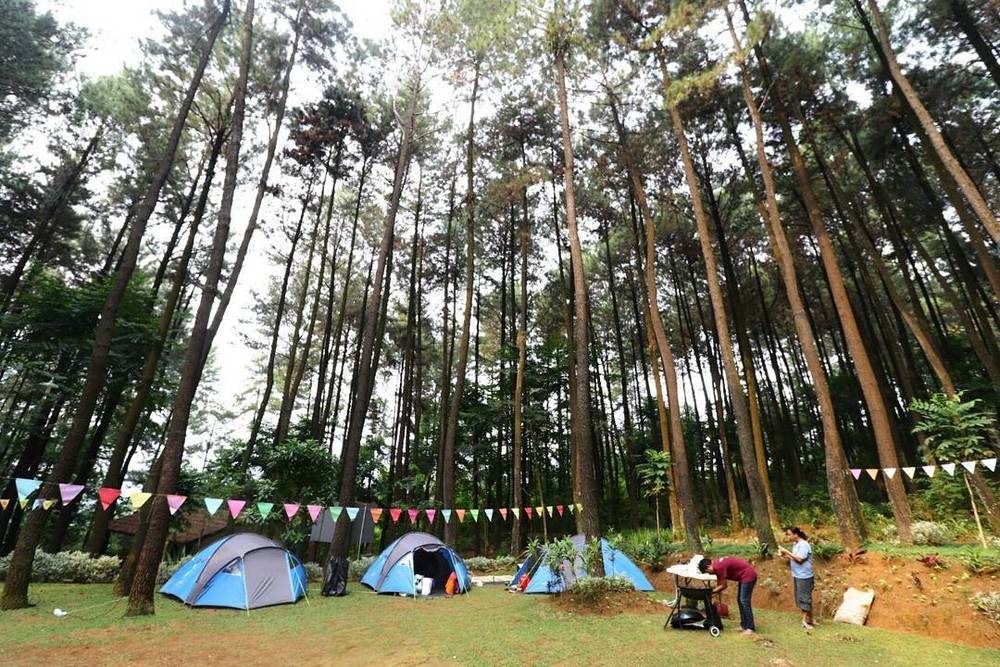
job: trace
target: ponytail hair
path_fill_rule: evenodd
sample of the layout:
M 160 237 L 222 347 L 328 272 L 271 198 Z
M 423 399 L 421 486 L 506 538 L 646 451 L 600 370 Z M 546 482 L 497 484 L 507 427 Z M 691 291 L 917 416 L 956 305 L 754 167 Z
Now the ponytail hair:
M 803 540 L 808 540 L 806 533 L 796 526 L 789 526 L 785 528 L 785 532 L 789 532 Z

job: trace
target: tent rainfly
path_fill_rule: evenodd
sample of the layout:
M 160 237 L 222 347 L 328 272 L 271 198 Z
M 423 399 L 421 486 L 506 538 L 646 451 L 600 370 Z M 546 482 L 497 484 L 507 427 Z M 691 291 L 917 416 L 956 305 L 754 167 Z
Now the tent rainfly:
M 564 585 L 569 586 L 579 578 L 586 575 L 586 571 L 582 556 L 585 543 L 585 535 L 579 534 L 571 537 L 578 555 L 572 564 L 564 560 L 560 568 L 562 577 L 557 576 L 545 562 L 545 547 L 541 548 L 539 553 L 534 557 L 530 556 L 522 563 L 509 585 L 517 587 L 522 576 L 528 574 L 530 581 L 524 593 L 556 593 L 564 591 Z M 630 580 L 637 590 L 649 592 L 655 589 L 640 569 L 621 551 L 613 548 L 607 540 L 602 538 L 601 543 L 604 566 L 606 576 L 623 576 Z

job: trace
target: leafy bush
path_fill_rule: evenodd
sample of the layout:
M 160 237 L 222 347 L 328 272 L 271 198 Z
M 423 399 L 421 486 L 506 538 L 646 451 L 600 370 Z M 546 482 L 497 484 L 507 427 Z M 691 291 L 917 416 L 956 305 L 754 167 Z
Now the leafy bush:
M 958 558 L 965 568 L 974 574 L 991 574 L 1000 572 L 1000 553 L 993 550 L 986 550 L 979 547 L 970 547 L 963 550 Z
M 931 521 L 915 521 L 912 525 L 913 540 L 916 545 L 927 545 L 938 546 L 955 541 L 955 537 L 949 528 L 944 524 Z
M 554 573 L 563 581 L 564 586 L 567 582 L 563 578 L 562 564 L 565 560 L 574 564 L 578 555 L 574 543 L 570 538 L 566 537 L 549 543 L 546 547 L 545 557 L 544 562 L 550 569 Z
M 682 549 L 679 545 L 668 540 L 654 531 L 639 531 L 620 536 L 617 540 L 617 547 L 631 559 L 635 562 L 649 566 L 659 566 L 663 558 Z
M 306 574 L 307 581 L 312 582 L 323 582 L 323 566 L 315 562 L 307 562 L 302 564 Z
M 466 566 L 470 571 L 486 573 L 503 572 L 508 572 L 516 569 L 517 564 L 516 559 L 510 556 L 499 556 L 495 558 L 479 557 L 471 557 L 465 560 Z
M 31 576 L 32 582 L 79 583 L 112 583 L 121 568 L 121 560 L 115 556 L 104 556 L 93 558 L 83 551 L 62 552 L 52 554 L 39 550 L 35 554 Z M 0 580 L 5 580 L 11 556 L 0 559 Z
M 822 561 L 827 562 L 831 560 L 836 556 L 844 551 L 843 547 L 839 544 L 828 542 L 817 542 L 811 545 L 812 551 L 815 557 Z
M 157 575 L 157 582 L 160 584 L 165 583 L 182 566 L 191 560 L 192 556 L 187 556 L 175 562 L 161 561 Z
M 988 593 L 975 593 L 971 598 L 970 603 L 972 607 L 988 619 L 996 624 L 1000 625 L 1000 591 L 993 591 Z
M 348 574 L 349 580 L 355 581 L 359 581 L 370 566 L 374 562 L 375 558 L 374 556 L 366 556 L 359 559 L 351 560 L 349 564 L 349 572 Z
M 615 575 L 604 577 L 597 577 L 585 576 L 580 578 L 568 589 L 568 593 L 572 595 L 579 601 L 593 603 L 598 601 L 607 595 L 623 593 L 635 590 L 634 584 L 627 577 L 620 575 Z

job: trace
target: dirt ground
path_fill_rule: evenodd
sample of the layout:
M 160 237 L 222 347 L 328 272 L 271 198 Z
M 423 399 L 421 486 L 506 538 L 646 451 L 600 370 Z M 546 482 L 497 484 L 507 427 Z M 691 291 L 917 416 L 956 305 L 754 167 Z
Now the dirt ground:
M 973 593 L 1000 589 L 1000 579 L 997 575 L 972 576 L 959 565 L 946 562 L 946 567 L 935 569 L 927 567 L 915 558 L 893 557 L 871 553 L 852 563 L 843 554 L 828 562 L 816 561 L 816 587 L 813 599 L 817 619 L 831 619 L 842 600 L 842 594 L 849 587 L 875 590 L 875 599 L 867 622 L 869 626 L 990 648 L 1000 648 L 1000 626 L 990 622 L 972 608 L 969 601 Z M 754 563 L 759 575 L 753 598 L 753 607 L 788 612 L 796 612 L 788 563 L 781 558 Z M 661 571 L 647 573 L 658 591 L 673 593 L 673 577 Z M 734 586 L 724 594 L 732 617 L 738 618 Z

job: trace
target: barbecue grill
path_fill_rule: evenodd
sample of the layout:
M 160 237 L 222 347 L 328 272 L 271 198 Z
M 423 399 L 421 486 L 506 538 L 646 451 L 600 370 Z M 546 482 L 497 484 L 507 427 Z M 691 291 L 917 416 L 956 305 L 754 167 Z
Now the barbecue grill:
M 674 576 L 675 590 L 675 598 L 669 604 L 671 610 L 663 628 L 671 627 L 675 629 L 695 629 L 708 630 L 713 637 L 720 636 L 723 626 L 722 621 L 713 603 L 712 590 L 716 583 L 716 576 L 698 572 L 694 558 L 691 563 L 672 566 L 666 571 Z M 701 559 L 700 555 L 696 557 L 697 561 Z M 703 605 L 704 611 L 699 609 Z

